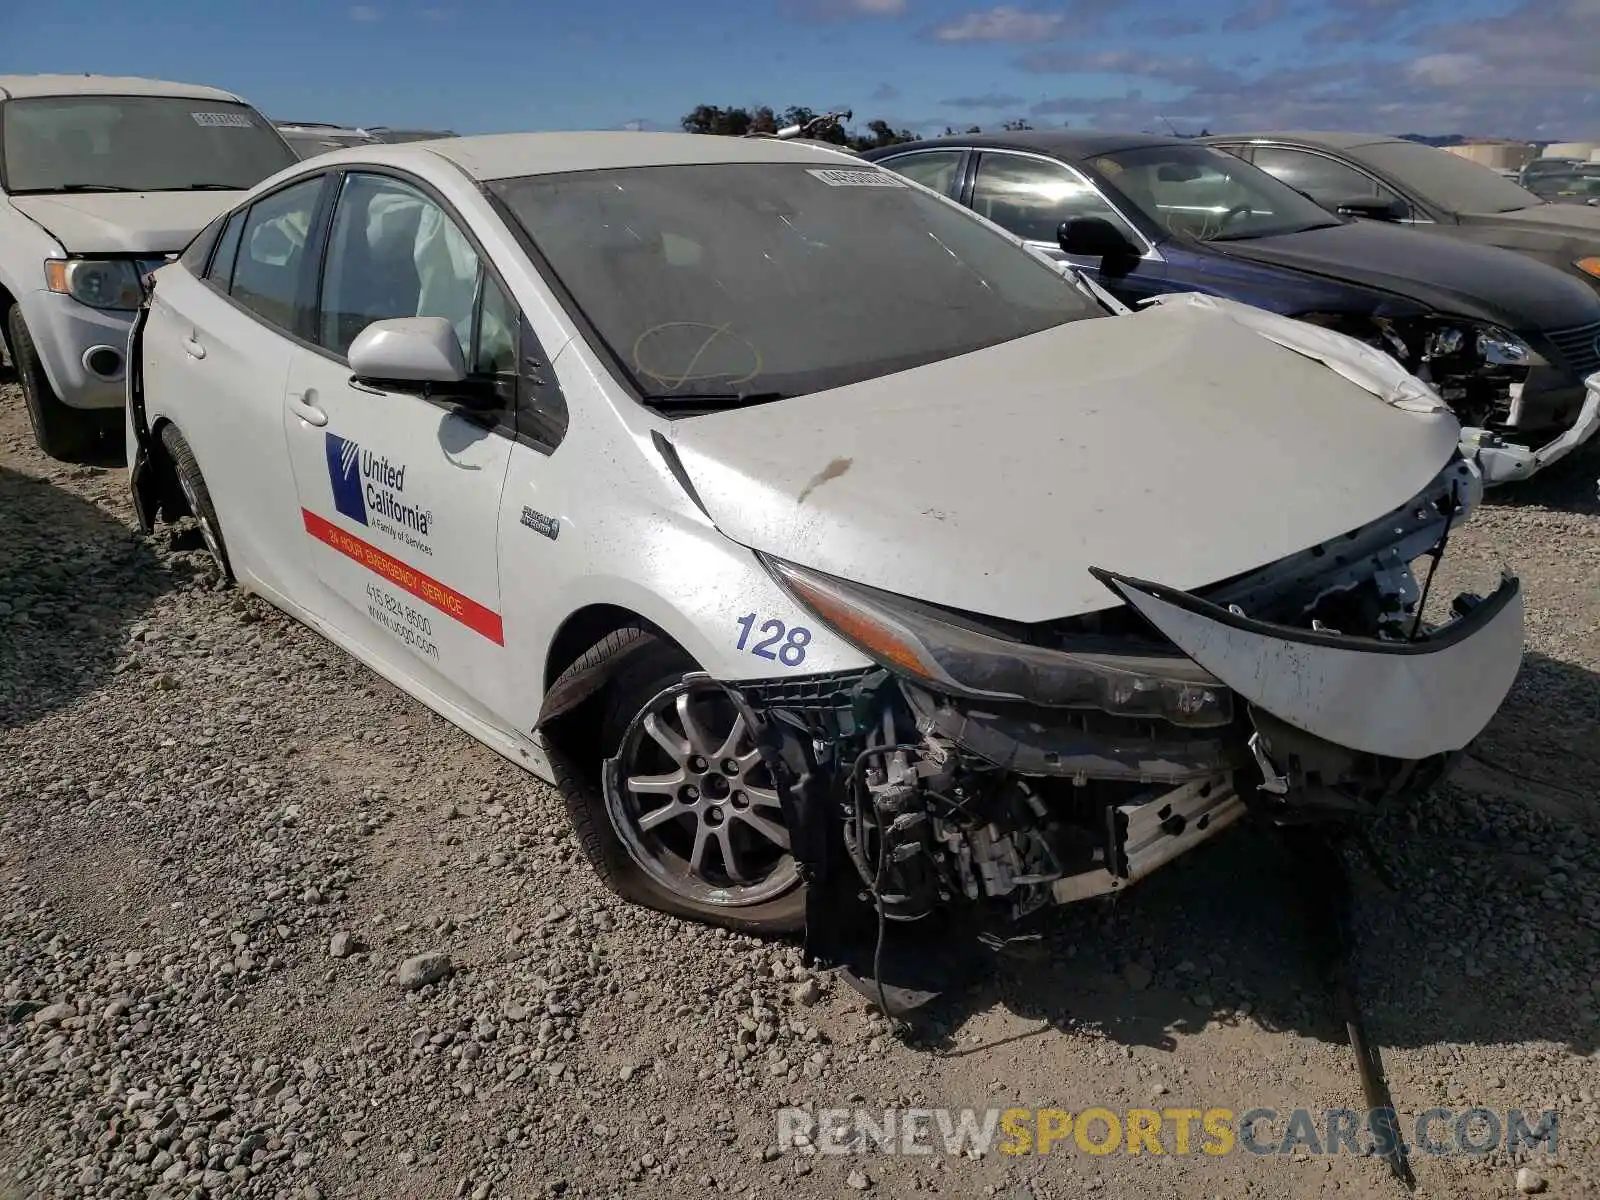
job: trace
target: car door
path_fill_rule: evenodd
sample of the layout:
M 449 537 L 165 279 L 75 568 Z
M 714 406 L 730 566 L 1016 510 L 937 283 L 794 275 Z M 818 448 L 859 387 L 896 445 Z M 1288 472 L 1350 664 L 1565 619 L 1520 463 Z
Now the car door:
M 1082 173 L 1059 161 L 1021 152 L 984 150 L 979 153 L 965 199 L 969 207 L 1022 239 L 1037 253 L 1071 264 L 1093 277 L 1122 301 L 1131 305 L 1167 290 L 1165 264 L 1159 251 Z M 1114 265 L 1096 258 L 1064 253 L 1056 237 L 1061 223 L 1080 217 L 1098 217 L 1114 225 L 1139 251 L 1139 257 Z
M 282 436 L 283 391 L 298 348 L 292 337 L 308 310 L 314 274 L 306 243 L 323 196 L 326 176 L 319 174 L 292 182 L 233 212 L 206 248 L 159 273 L 143 338 L 144 392 L 155 416 L 173 420 L 195 456 L 217 510 L 235 572 L 263 591 L 292 597 L 304 591 L 310 577 L 305 565 L 295 491 Z
M 505 361 L 506 323 L 516 326 L 505 290 L 455 215 L 418 181 L 382 171 L 356 169 L 342 176 L 329 227 L 313 336 L 294 359 L 280 403 L 299 501 L 303 546 L 319 582 L 318 613 L 377 662 L 481 720 L 492 721 L 480 685 L 505 669 L 497 551 L 499 513 L 515 425 L 515 388 L 496 378 Z M 374 320 L 440 315 L 453 323 L 470 371 L 495 385 L 499 406 L 472 411 L 447 395 L 421 395 L 356 382 L 346 358 L 352 340 Z

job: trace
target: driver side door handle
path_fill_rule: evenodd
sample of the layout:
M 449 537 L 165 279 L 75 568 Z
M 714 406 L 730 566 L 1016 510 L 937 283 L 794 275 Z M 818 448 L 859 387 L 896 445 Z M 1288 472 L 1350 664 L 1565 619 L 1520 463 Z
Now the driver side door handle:
M 300 394 L 290 394 L 287 399 L 288 406 L 295 415 L 310 425 L 321 427 L 326 425 L 328 421 L 327 413 L 316 404 L 317 396 L 315 389 L 308 389 Z

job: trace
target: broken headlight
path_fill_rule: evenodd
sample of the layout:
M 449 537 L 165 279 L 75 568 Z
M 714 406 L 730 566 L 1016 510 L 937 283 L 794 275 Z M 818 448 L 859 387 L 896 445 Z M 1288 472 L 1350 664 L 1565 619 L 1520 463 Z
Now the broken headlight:
M 1034 645 L 968 625 L 925 604 L 838 579 L 764 555 L 762 561 L 782 587 L 841 636 L 889 670 L 945 694 L 1050 707 L 1094 709 L 1119 716 L 1160 719 L 1186 727 L 1220 726 L 1232 720 L 1232 692 L 1187 657 L 1140 649 L 1062 650 Z
M 1472 328 L 1454 324 L 1436 326 L 1427 336 L 1424 349 L 1424 358 L 1430 362 L 1438 360 L 1457 360 L 1467 369 L 1484 366 L 1526 367 L 1543 364 L 1544 360 L 1525 342 L 1513 334 L 1495 327 Z
M 1532 368 L 1546 365 L 1546 360 L 1520 337 L 1501 328 L 1454 320 L 1429 321 L 1410 335 L 1421 350 L 1415 372 L 1433 386 L 1458 415 L 1464 425 L 1471 427 L 1500 426 L 1513 422 L 1514 401 Z

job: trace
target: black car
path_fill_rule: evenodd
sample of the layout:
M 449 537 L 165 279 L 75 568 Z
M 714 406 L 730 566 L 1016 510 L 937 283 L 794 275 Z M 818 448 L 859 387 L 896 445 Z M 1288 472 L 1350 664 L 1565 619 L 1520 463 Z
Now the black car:
M 1563 270 L 1600 291 L 1600 211 L 1583 204 L 1556 203 L 1482 165 L 1446 151 L 1403 139 L 1356 132 L 1224 134 L 1199 140 L 1235 153 L 1335 210 L 1363 217 L 1403 223 L 1472 243 L 1516 251 Z
M 1392 354 L 1439 389 L 1464 423 L 1534 449 L 1574 427 L 1585 401 L 1584 377 L 1600 369 L 1600 296 L 1577 281 L 1518 254 L 1430 237 L 1405 228 L 1341 217 L 1240 159 L 1191 139 L 1072 131 L 953 136 L 871 150 L 861 155 L 964 203 L 1042 252 L 1082 267 L 1124 303 L 1135 304 L 1161 293 L 1197 291 L 1223 296 L 1351 334 Z
M 1563 172 L 1545 171 L 1524 179 L 1524 186 L 1547 201 L 1559 204 L 1579 204 L 1600 206 L 1600 163 L 1575 163 Z

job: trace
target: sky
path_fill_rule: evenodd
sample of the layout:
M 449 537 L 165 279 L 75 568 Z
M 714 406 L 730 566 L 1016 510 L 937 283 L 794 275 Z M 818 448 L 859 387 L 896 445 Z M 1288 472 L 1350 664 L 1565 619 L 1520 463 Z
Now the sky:
M 636 0 L 375 0 L 362 4 L 219 0 L 0 0 L 0 73 L 50 71 L 134 74 L 218 85 L 241 94 L 274 119 L 447 128 L 466 133 L 548 129 L 671 128 L 695 105 L 850 108 L 857 124 L 876 117 L 923 134 L 1023 117 L 1036 125 L 1216 132 L 1303 128 L 1565 140 L 1600 137 L 1600 0 L 1223 0 L 1186 4 L 1153 0 L 1066 0 L 986 6 L 959 0 L 749 0 L 737 5 Z

